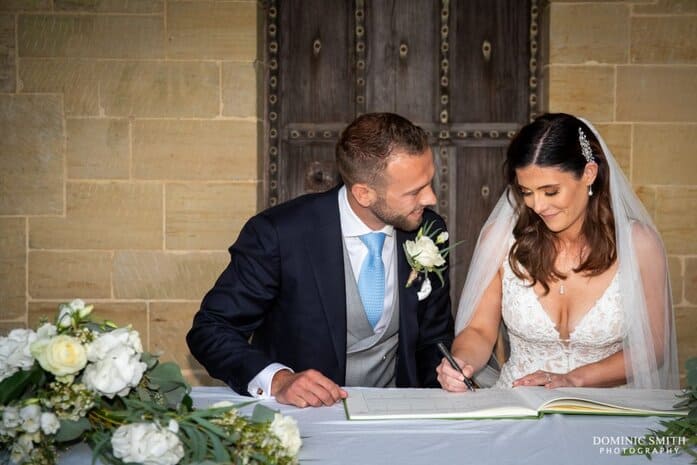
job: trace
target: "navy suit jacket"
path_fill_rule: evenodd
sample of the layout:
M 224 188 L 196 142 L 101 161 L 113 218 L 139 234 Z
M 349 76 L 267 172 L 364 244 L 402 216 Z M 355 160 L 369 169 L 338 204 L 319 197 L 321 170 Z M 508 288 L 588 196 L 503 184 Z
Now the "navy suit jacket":
M 279 362 L 298 372 L 312 367 L 342 386 L 345 381 L 347 333 L 346 300 L 342 240 L 338 203 L 338 187 L 324 193 L 306 195 L 259 213 L 248 221 L 230 250 L 231 261 L 204 299 L 187 336 L 187 342 L 193 355 L 214 377 L 224 381 L 240 394 L 247 394 L 247 385 L 260 371 L 272 362 Z M 397 387 L 438 387 L 435 369 L 442 358 L 435 345 L 442 340 L 448 347 L 453 338 L 453 324 L 449 294 L 450 284 L 445 272 L 445 286 L 435 276 L 431 277 L 433 292 L 420 303 L 416 295 L 421 283 L 405 288 L 410 269 L 403 252 L 403 243 L 417 233 L 396 230 L 396 244 L 398 248 L 399 338 L 395 375 Z M 443 219 L 431 210 L 424 210 L 424 221 L 436 221 L 437 227 L 445 231 Z

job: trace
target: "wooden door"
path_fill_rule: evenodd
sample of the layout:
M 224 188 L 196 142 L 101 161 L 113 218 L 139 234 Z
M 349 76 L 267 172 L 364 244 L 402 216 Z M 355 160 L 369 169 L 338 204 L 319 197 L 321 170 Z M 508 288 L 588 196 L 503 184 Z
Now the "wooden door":
M 388 111 L 402 114 L 429 132 L 438 168 L 433 187 L 439 198 L 436 208 L 446 219 L 453 239 L 465 241 L 452 256 L 451 271 L 454 303 L 462 287 L 478 233 L 504 187 L 502 164 L 508 142 L 517 129 L 535 116 L 538 110 L 538 0 L 267 0 L 264 4 L 265 67 L 264 170 L 263 206 L 270 206 L 308 192 L 324 191 L 340 181 L 334 163 L 334 147 L 341 130 L 357 116 L 365 112 Z

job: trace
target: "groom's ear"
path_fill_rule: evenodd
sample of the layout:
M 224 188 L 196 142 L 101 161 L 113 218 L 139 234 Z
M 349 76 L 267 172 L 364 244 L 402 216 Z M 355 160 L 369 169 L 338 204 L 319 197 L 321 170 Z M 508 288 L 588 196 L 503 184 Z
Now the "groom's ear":
M 366 184 L 362 183 L 356 183 L 351 186 L 350 190 L 352 195 L 359 204 L 363 207 L 370 207 L 374 203 L 377 198 L 377 192 L 371 187 Z

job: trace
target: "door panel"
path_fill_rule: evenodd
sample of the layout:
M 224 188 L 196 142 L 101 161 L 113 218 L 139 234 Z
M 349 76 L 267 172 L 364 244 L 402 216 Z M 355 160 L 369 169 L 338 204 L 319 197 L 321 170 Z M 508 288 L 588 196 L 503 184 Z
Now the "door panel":
M 453 300 L 457 301 L 480 229 L 504 187 L 502 167 L 506 147 L 517 129 L 537 113 L 538 81 L 537 52 L 539 47 L 538 0 L 264 0 L 265 42 L 264 190 L 260 205 L 273 205 L 305 193 L 328 189 L 339 180 L 334 163 L 334 145 L 344 127 L 362 112 L 389 111 L 401 114 L 428 130 L 436 162 L 434 189 L 438 197 L 437 210 L 445 217 L 454 240 L 464 240 L 452 257 Z

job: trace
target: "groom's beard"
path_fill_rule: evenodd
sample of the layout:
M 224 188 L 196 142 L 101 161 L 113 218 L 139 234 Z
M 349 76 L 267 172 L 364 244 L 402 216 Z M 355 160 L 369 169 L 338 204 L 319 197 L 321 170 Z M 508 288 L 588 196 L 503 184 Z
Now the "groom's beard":
M 379 197 L 375 203 L 371 207 L 372 213 L 379 219 L 386 224 L 391 225 L 398 229 L 405 231 L 412 231 L 418 228 L 421 224 L 423 217 L 423 208 L 422 206 L 406 215 L 400 214 L 389 208 L 383 198 Z

